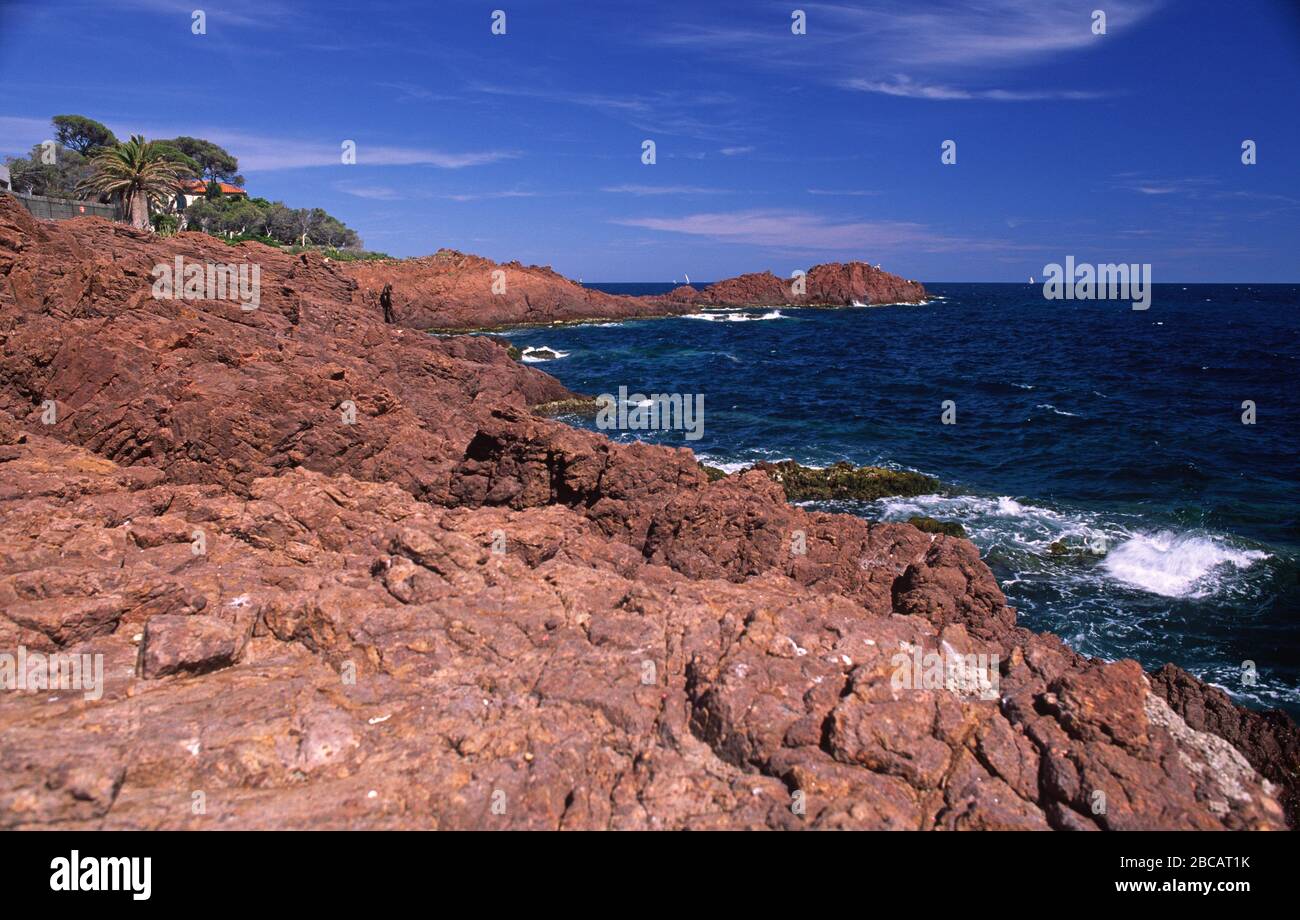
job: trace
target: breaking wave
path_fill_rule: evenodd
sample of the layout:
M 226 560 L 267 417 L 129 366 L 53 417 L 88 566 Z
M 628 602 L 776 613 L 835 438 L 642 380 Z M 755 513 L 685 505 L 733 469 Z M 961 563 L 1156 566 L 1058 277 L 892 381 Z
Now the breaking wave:
M 1244 569 L 1269 556 L 1263 551 L 1236 549 L 1217 538 L 1161 531 L 1153 534 L 1137 534 L 1107 554 L 1102 567 L 1116 580 L 1162 596 L 1199 598 L 1213 595 L 1234 571 Z
M 521 359 L 526 363 L 538 363 L 568 357 L 570 353 L 542 346 L 530 346 L 523 349 L 521 353 Z
M 787 318 L 778 310 L 773 310 L 763 314 L 755 316 L 750 314 L 733 312 L 708 312 L 692 314 L 685 314 L 683 318 L 709 321 L 714 322 L 741 322 L 782 319 Z

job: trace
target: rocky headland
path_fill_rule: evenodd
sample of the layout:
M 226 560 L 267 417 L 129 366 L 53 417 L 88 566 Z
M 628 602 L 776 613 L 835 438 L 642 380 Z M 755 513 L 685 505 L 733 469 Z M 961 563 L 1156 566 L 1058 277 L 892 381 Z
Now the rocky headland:
M 780 278 L 769 272 L 747 274 L 715 283 L 700 290 L 687 286 L 676 288 L 666 296 L 669 302 L 684 301 L 693 305 L 714 307 L 755 306 L 807 306 L 830 307 L 915 303 L 926 301 L 929 295 L 919 282 L 907 280 L 864 262 L 820 264 L 809 269 L 797 289 L 790 279 Z
M 626 296 L 610 294 L 584 287 L 546 267 L 502 263 L 444 248 L 432 256 L 403 260 L 354 262 L 341 266 L 342 273 L 357 283 L 356 299 L 396 324 L 427 331 L 487 330 L 517 325 L 534 325 L 679 315 L 703 309 L 755 306 L 806 306 L 839 307 L 920 302 L 928 298 L 923 286 L 861 262 L 824 264 L 813 267 L 798 284 L 767 272 L 743 275 L 698 289 L 683 285 L 662 296 Z
M 838 469 L 831 483 L 793 469 L 710 476 L 687 450 L 612 441 L 534 414 L 533 407 L 580 399 L 488 337 L 432 337 L 417 329 L 517 321 L 476 288 L 437 300 L 458 283 L 429 260 L 349 266 L 186 232 L 166 239 L 94 218 L 42 223 L 0 194 L 0 651 L 102 656 L 104 680 L 98 699 L 66 689 L 0 692 L 0 828 L 529 828 L 1282 829 L 1295 814 L 1297 726 L 1282 714 L 1250 712 L 1171 665 L 1152 675 L 1134 663 L 1087 660 L 1053 637 L 1024 630 L 973 544 L 957 536 L 791 506 L 789 489 L 883 488 L 881 475 Z M 151 268 L 180 256 L 189 263 L 258 263 L 262 290 L 257 310 L 230 299 L 152 297 Z M 538 271 L 515 304 L 548 322 L 618 305 Z M 933 658 L 987 661 L 987 668 L 899 686 L 900 666 Z

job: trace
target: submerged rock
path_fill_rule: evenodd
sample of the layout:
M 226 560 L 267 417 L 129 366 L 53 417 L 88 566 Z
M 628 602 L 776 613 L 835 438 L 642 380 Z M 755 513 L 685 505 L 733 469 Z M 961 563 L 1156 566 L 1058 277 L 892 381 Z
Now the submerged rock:
M 1093 560 L 1103 557 L 1107 555 L 1107 547 L 1103 544 L 1097 544 L 1078 537 L 1066 537 L 1052 542 L 1048 548 L 1048 555 L 1061 559 L 1071 559 L 1076 561 Z
M 928 516 L 911 516 L 907 522 L 923 532 L 948 535 L 953 537 L 966 538 L 966 533 L 960 522 L 940 521 Z
M 561 416 L 596 417 L 601 404 L 593 397 L 579 395 L 569 398 L 551 401 L 533 406 L 532 410 L 533 414 L 540 417 L 553 418 Z
M 705 464 L 701 462 L 699 466 L 706 474 L 710 482 L 721 480 L 726 478 L 729 475 L 722 469 Z
M 782 486 L 789 501 L 834 500 L 850 500 L 871 501 L 886 497 L 930 494 L 939 490 L 939 480 L 919 473 L 871 466 L 856 467 L 843 461 L 822 469 L 807 467 L 789 460 L 775 463 L 761 462 L 754 467 Z

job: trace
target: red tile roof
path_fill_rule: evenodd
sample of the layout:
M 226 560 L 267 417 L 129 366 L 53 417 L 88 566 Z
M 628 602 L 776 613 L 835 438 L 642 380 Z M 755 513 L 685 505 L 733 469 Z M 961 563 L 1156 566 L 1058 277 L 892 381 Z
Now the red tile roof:
M 204 180 L 193 179 L 182 182 L 182 188 L 186 193 L 195 194 L 203 194 L 206 190 L 207 184 Z M 227 195 L 247 195 L 246 190 L 223 182 L 218 184 L 222 194 Z

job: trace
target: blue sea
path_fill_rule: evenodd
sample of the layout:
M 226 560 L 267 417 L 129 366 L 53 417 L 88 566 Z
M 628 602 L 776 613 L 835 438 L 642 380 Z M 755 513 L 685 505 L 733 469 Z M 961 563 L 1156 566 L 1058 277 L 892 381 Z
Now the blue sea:
M 927 304 L 842 309 L 743 309 L 678 318 L 515 330 L 506 334 L 521 348 L 546 346 L 562 356 L 533 364 L 581 393 L 704 394 L 704 437 L 688 443 L 680 431 L 617 434 L 693 448 L 702 461 L 734 471 L 760 460 L 792 459 L 819 467 L 842 460 L 922 471 L 943 482 L 942 495 L 816 506 L 879 520 L 902 520 L 919 513 L 962 523 L 1028 628 L 1054 632 L 1082 653 L 1109 659 L 1133 657 L 1151 669 L 1170 660 L 1253 706 L 1300 712 L 1300 387 L 1300 285 L 1156 285 L 1150 310 L 1136 311 L 1123 301 L 1046 301 L 1040 284 L 933 284 Z M 660 293 L 672 285 L 599 285 L 617 293 Z M 941 424 L 941 403 L 955 402 L 956 424 Z M 1242 423 L 1246 400 L 1255 403 L 1256 424 Z

